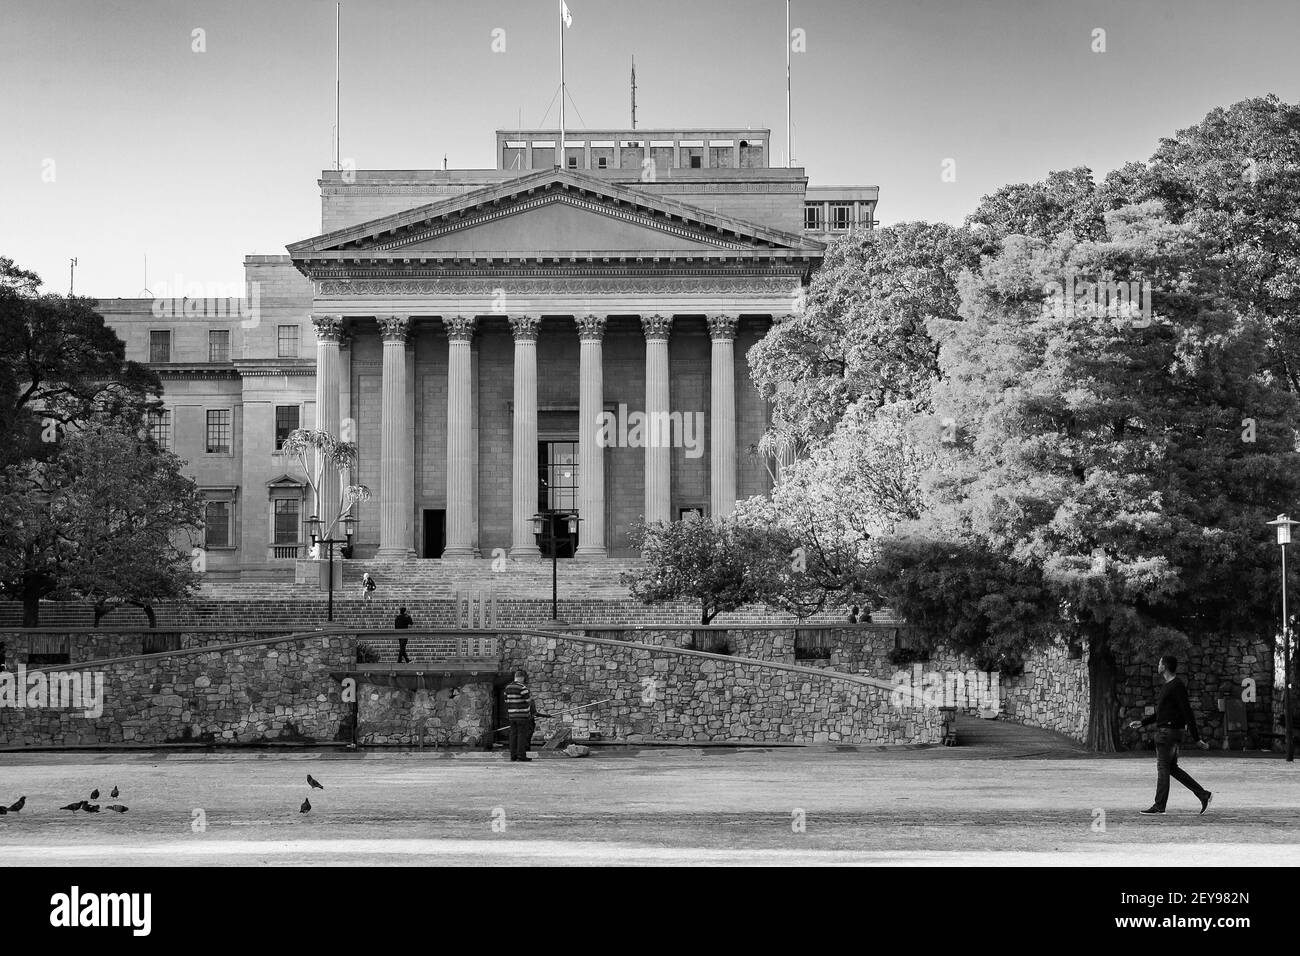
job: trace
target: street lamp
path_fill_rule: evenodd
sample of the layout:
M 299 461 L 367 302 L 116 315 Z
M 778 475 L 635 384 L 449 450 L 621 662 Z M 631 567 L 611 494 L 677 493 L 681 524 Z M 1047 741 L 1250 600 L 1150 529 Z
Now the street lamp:
M 567 531 L 570 541 L 577 532 L 580 519 L 576 514 L 568 513 L 549 512 L 532 515 L 533 532 L 541 545 L 544 532 L 551 552 L 553 568 L 552 583 L 552 621 L 558 620 L 558 593 L 557 578 L 558 556 L 556 545 L 560 539 L 555 534 L 555 519 L 567 521 Z
M 1292 723 L 1291 686 L 1292 680 L 1291 660 L 1292 653 L 1287 603 L 1286 546 L 1291 540 L 1291 527 L 1300 523 L 1290 520 L 1286 514 L 1279 514 L 1275 520 L 1266 523 L 1276 528 L 1277 540 L 1281 550 L 1282 572 L 1282 598 L 1284 657 L 1284 732 L 1286 736 L 1286 760 L 1290 762 L 1294 761 L 1294 741 Z
M 306 522 L 310 534 L 314 556 L 319 559 L 319 546 L 323 544 L 327 547 L 328 559 L 328 602 L 327 621 L 333 623 L 333 579 L 332 564 L 335 544 L 343 545 L 342 556 L 346 558 L 351 556 L 351 539 L 353 532 L 354 517 L 347 511 L 340 519 L 345 535 L 344 539 L 320 538 L 322 522 L 316 515 L 310 516 Z

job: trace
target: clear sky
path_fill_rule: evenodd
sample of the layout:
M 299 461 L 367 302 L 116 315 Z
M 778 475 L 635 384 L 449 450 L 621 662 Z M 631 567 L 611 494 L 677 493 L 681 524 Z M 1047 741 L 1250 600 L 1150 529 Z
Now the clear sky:
M 67 291 L 69 257 L 78 256 L 77 292 L 103 297 L 134 296 L 148 282 L 239 283 L 245 253 L 284 253 L 284 245 L 319 232 L 318 173 L 332 162 L 334 0 L 0 0 L 0 252 L 43 275 L 51 291 Z M 1198 122 L 1210 108 L 1271 91 L 1292 102 L 1300 95 L 1300 1 L 1273 0 L 793 0 L 791 26 L 805 31 L 807 51 L 793 54 L 795 158 L 816 185 L 879 185 L 881 223 L 920 219 L 960 222 L 983 195 L 1006 183 L 1040 179 L 1050 170 L 1086 164 L 1100 175 L 1130 159 L 1148 158 L 1160 137 Z M 343 0 L 342 154 L 361 168 L 439 168 L 491 168 L 496 128 L 555 124 L 558 0 Z M 784 0 L 568 0 L 574 23 L 565 36 L 570 128 L 627 125 L 629 57 L 637 56 L 639 126 L 771 126 L 774 162 L 784 150 Z M 940 178 L 945 159 L 955 160 L 955 182 Z M 1105 52 L 1092 52 L 1097 28 L 1105 30 Z M 504 30 L 505 52 L 492 51 L 495 29 Z M 194 30 L 202 29 L 205 52 L 194 52 Z

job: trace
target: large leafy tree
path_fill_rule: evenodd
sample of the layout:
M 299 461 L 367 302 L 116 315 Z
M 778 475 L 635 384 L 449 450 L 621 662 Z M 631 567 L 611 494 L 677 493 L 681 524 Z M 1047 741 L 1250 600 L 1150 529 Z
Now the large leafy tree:
M 825 440 L 848 411 L 858 404 L 869 410 L 899 401 L 928 402 L 928 390 L 937 370 L 937 349 L 925 326 L 930 318 L 957 318 L 957 277 L 963 270 L 977 266 L 982 242 L 967 231 L 944 224 L 903 223 L 833 243 L 807 294 L 804 310 L 772 328 L 747 354 L 753 377 L 760 391 L 773 403 L 769 449 L 786 448 L 801 453 Z
M 92 423 L 66 433 L 59 443 L 58 453 L 44 461 L 28 459 L 6 468 L 0 498 L 6 521 L 0 533 L 0 591 L 22 602 L 24 626 L 39 625 L 39 601 L 47 596 L 91 600 L 98 619 L 118 604 L 133 604 L 144 608 L 153 622 L 152 604 L 159 599 L 183 596 L 196 585 L 197 575 L 190 569 L 189 540 L 201 527 L 199 495 L 194 483 L 180 473 L 181 461 L 171 454 L 160 452 L 152 443 L 108 425 Z
M 1087 642 L 1092 692 L 1088 744 L 1109 751 L 1119 743 L 1115 692 L 1117 669 L 1127 656 L 1213 640 L 1241 629 L 1268 628 L 1273 560 L 1260 523 L 1300 490 L 1292 417 L 1295 403 L 1261 368 L 1266 328 L 1231 311 L 1219 296 L 1218 265 L 1193 227 L 1172 225 L 1150 204 L 1108 215 L 1109 241 L 1081 244 L 1069 233 L 1050 245 L 1017 236 L 1006 240 L 1002 255 L 962 281 L 962 322 L 931 323 L 940 346 L 941 381 L 934 390 L 935 413 L 953 418 L 957 434 L 926 477 L 931 509 L 900 532 L 912 539 L 913 559 L 898 561 L 901 575 L 933 575 L 943 542 L 957 542 L 966 553 L 988 553 L 996 575 L 1009 584 L 991 613 L 965 631 L 961 614 L 946 619 L 952 630 L 986 642 L 1038 640 L 1055 625 Z M 1150 283 L 1156 318 L 1146 323 L 1081 302 L 1067 310 L 1046 307 L 1044 291 L 1067 276 Z M 965 595 L 989 607 L 987 581 Z
M 1108 203 L 1160 200 L 1172 222 L 1188 224 L 1206 239 L 1208 255 L 1216 266 L 1221 293 L 1235 310 L 1258 319 L 1265 329 L 1271 371 L 1285 381 L 1291 390 L 1300 392 L 1300 106 L 1268 94 L 1212 110 L 1200 123 L 1162 140 L 1148 163 L 1131 163 L 1111 174 L 1101 188 Z
M 676 522 L 644 524 L 632 529 L 632 541 L 641 551 L 644 562 L 636 571 L 623 573 L 621 579 L 635 599 L 650 604 L 687 600 L 700 606 L 702 626 L 709 624 L 719 613 L 733 611 L 746 604 L 760 602 L 777 589 L 773 583 L 791 564 L 790 544 L 782 534 L 731 518 L 705 518 L 694 516 Z
M 50 423 L 63 428 L 94 420 L 111 421 L 130 431 L 140 426 L 148 409 L 159 407 L 160 382 L 155 374 L 142 364 L 125 360 L 125 345 L 95 310 L 94 300 L 40 293 L 40 277 L 15 265 L 11 259 L 0 257 L 0 410 L 0 468 L 26 458 L 44 458 L 53 452 Z
M 1100 240 L 1106 237 L 1103 215 L 1106 208 L 1105 197 L 1097 188 L 1090 170 L 1084 166 L 1071 169 L 1051 172 L 1045 180 L 1037 183 L 1008 185 L 983 198 L 979 206 L 966 220 L 966 226 L 990 240 L 1001 240 L 1013 234 L 1049 240 L 1069 231 L 1077 240 Z

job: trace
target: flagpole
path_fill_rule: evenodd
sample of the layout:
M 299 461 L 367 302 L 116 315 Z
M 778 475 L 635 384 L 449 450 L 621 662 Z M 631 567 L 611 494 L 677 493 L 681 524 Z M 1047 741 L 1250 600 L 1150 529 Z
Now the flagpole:
M 790 25 L 790 0 L 786 0 L 786 17 L 785 40 L 787 89 L 786 95 L 787 131 L 787 154 L 786 159 L 788 168 L 792 166 L 791 110 L 791 48 Z
M 341 168 L 340 156 L 341 152 L 340 101 L 340 34 L 341 1 L 336 3 L 336 54 L 335 58 L 336 76 L 336 112 L 335 135 L 335 157 L 334 167 L 337 171 Z
M 560 139 L 556 151 L 557 165 L 562 169 L 567 168 L 564 157 L 566 124 L 565 119 L 565 76 L 564 53 L 564 33 L 565 29 L 564 16 L 564 0 L 560 0 L 560 15 L 558 22 L 560 49 L 561 82 L 560 93 Z

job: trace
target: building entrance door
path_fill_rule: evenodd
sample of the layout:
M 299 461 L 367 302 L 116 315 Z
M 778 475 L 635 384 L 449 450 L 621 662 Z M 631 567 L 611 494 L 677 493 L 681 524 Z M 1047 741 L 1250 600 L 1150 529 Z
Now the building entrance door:
M 446 513 L 445 509 L 424 509 L 423 514 L 423 558 L 442 558 L 445 546 L 445 523 Z
M 577 548 L 580 530 L 570 536 L 565 516 L 578 513 L 579 472 L 578 467 L 578 444 L 576 440 L 545 440 L 538 443 L 539 484 L 538 489 L 538 512 L 549 517 L 550 528 L 554 536 L 554 556 L 561 558 L 572 558 Z M 544 524 L 540 545 L 542 556 L 552 558 L 552 537 Z

